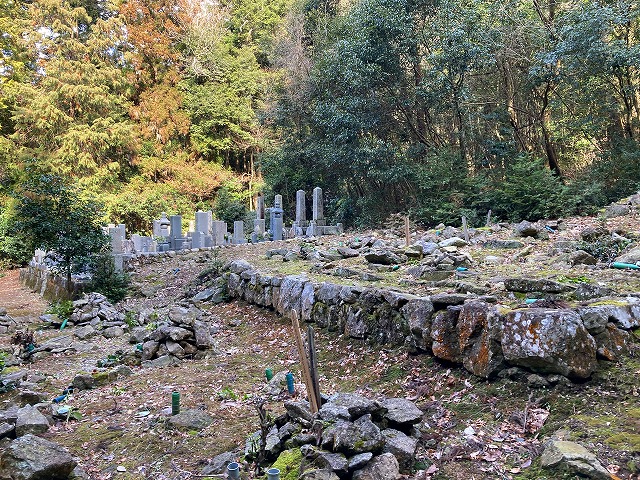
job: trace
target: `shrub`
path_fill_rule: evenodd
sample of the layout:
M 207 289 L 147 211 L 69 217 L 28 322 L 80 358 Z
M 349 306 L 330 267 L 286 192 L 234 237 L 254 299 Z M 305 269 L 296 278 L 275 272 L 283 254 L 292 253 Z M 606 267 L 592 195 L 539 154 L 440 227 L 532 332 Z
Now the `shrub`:
M 127 295 L 130 279 L 126 273 L 116 271 L 113 257 L 108 253 L 102 253 L 94 257 L 93 268 L 93 276 L 89 288 L 93 291 L 100 293 L 106 296 L 111 302 L 115 303 L 123 299 Z

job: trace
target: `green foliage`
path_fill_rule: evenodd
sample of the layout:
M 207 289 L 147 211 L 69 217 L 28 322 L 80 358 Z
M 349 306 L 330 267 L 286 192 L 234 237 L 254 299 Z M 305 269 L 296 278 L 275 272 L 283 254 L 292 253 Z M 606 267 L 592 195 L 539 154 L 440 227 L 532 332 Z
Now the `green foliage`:
M 93 260 L 92 279 L 89 287 L 92 291 L 100 293 L 106 296 L 111 302 L 115 303 L 125 298 L 128 292 L 130 280 L 129 275 L 124 272 L 117 272 L 115 268 L 114 259 L 110 253 L 102 253 L 95 256 Z
M 623 253 L 623 251 L 633 242 L 630 240 L 625 240 L 615 239 L 608 235 L 589 242 L 583 241 L 579 243 L 579 249 L 583 250 L 590 254 L 602 262 L 610 262 Z
M 5 352 L 0 352 L 0 373 L 2 373 L 2 372 L 6 366 L 5 361 L 7 357 L 7 353 Z
M 55 262 L 51 267 L 53 271 L 66 274 L 69 292 L 71 289 L 71 275 L 84 270 L 88 266 L 93 255 L 100 252 L 108 243 L 108 237 L 104 234 L 100 225 L 101 215 L 101 206 L 92 200 L 83 197 L 82 192 L 68 184 L 66 180 L 59 176 L 31 171 L 31 176 L 21 187 L 17 195 L 15 234 L 24 238 L 32 249 L 39 248 L 49 252 L 48 257 Z
M 216 218 L 230 224 L 237 220 L 243 220 L 248 211 L 245 203 L 241 199 L 241 194 L 231 189 L 226 187 L 219 190 L 216 196 L 213 207 L 213 213 Z
M 74 309 L 73 302 L 69 300 L 63 300 L 57 302 L 53 304 L 47 309 L 47 313 L 55 314 L 62 320 L 69 320 Z

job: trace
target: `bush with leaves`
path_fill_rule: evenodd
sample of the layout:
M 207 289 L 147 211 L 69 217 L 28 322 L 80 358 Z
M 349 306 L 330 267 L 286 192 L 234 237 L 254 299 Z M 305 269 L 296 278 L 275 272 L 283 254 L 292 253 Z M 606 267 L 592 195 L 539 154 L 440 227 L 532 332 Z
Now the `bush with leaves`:
M 93 263 L 92 280 L 89 287 L 92 291 L 100 293 L 106 296 L 110 301 L 115 303 L 125 298 L 128 292 L 130 280 L 129 275 L 124 272 L 120 272 L 116 271 L 114 260 L 110 253 L 104 252 L 94 256 Z
M 92 256 L 102 250 L 109 242 L 108 236 L 103 231 L 100 224 L 102 207 L 91 198 L 86 198 L 78 188 L 73 186 L 63 177 L 48 173 L 42 173 L 30 168 L 29 177 L 17 193 L 16 218 L 13 234 L 24 237 L 31 250 L 39 248 L 48 252 L 48 257 L 54 262 L 51 268 L 54 272 L 66 275 L 68 293 L 73 293 L 72 274 L 84 271 L 89 264 Z

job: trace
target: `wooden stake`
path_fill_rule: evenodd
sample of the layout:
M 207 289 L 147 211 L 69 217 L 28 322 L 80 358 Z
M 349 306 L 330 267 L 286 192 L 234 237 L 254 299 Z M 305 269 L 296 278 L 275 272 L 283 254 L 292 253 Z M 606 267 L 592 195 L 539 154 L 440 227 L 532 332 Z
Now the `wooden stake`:
M 409 217 L 407 216 L 405 216 L 405 220 L 404 224 L 405 228 L 405 233 L 406 245 L 407 247 L 410 246 L 410 228 Z
M 491 218 L 492 211 L 489 209 L 487 214 L 486 227 L 488 227 L 490 226 Z
M 462 216 L 462 223 L 465 240 L 468 244 L 469 242 L 469 236 L 467 222 L 466 216 Z
M 320 409 L 322 402 L 319 384 L 317 366 L 317 355 L 315 345 L 314 331 L 312 326 L 308 326 L 307 335 L 309 351 L 310 373 L 311 378 L 313 385 L 316 399 L 316 403 Z
M 309 400 L 311 413 L 313 414 L 317 412 L 319 408 L 316 402 L 316 396 L 313 383 L 310 376 L 308 359 L 305 351 L 300 329 L 297 312 L 294 310 L 291 317 L 292 319 L 293 331 L 298 349 L 303 377 L 306 387 Z

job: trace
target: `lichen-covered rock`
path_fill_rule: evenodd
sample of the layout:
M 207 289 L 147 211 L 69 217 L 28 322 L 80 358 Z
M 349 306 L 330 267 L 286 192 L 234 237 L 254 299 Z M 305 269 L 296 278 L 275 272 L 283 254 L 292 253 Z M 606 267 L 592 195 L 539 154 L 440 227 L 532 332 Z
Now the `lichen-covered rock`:
M 28 405 L 20 409 L 19 408 L 15 428 L 16 436 L 19 437 L 29 434 L 37 435 L 46 432 L 49 428 L 49 423 L 47 419 L 35 406 Z
M 512 364 L 525 367 L 537 372 L 556 373 L 572 378 L 584 379 L 589 377 L 597 367 L 595 341 L 584 326 L 579 315 L 572 310 L 556 310 L 532 308 L 512 311 L 506 314 L 503 326 L 501 342 L 505 359 Z
M 457 363 L 462 363 L 462 357 L 458 337 L 457 327 L 458 319 L 461 309 L 459 306 L 450 306 L 445 311 L 441 311 L 436 314 L 432 322 L 430 335 L 432 340 L 432 351 L 435 356 L 441 359 Z
M 301 310 L 302 293 L 305 285 L 309 280 L 303 276 L 295 276 L 291 275 L 283 278 L 280 287 L 279 295 L 277 301 L 274 300 L 274 307 L 277 312 L 283 315 L 285 315 L 294 310 L 299 313 Z
M 432 317 L 434 310 L 432 302 L 427 298 L 417 298 L 408 301 L 401 309 L 401 312 L 408 323 L 411 333 L 416 340 L 418 348 L 425 351 L 429 349 L 432 343 L 430 334 Z
M 461 308 L 457 324 L 458 340 L 463 364 L 466 369 L 475 375 L 485 378 L 492 376 L 503 368 L 504 358 L 500 343 L 501 337 L 502 319 L 496 307 L 480 301 L 473 301 L 467 303 Z
M 546 469 L 552 468 L 559 470 L 564 470 L 568 473 L 581 475 L 594 480 L 608 480 L 612 478 L 610 474 L 600 463 L 594 455 L 581 445 L 574 442 L 558 440 L 552 440 L 546 446 L 541 457 L 541 466 Z
M 383 452 L 393 454 L 396 458 L 399 465 L 399 469 L 401 473 L 410 473 L 415 462 L 415 456 L 417 445 L 417 439 L 406 435 L 404 433 L 394 429 L 386 429 L 381 432 L 385 441 Z
M 362 469 L 354 472 L 352 479 L 355 480 L 394 480 L 398 478 L 400 473 L 398 461 L 392 453 L 385 453 L 374 458 Z
M 640 326 L 640 305 L 634 302 L 621 301 L 606 303 L 598 303 L 579 308 L 578 312 L 590 333 L 596 334 L 602 332 L 607 323 L 612 322 L 624 329 L 630 329 Z
M 627 332 L 616 327 L 616 325 L 612 323 L 608 323 L 602 332 L 594 336 L 597 346 L 597 352 L 598 356 L 606 360 L 613 361 L 617 361 L 623 356 L 629 353 L 631 341 L 631 335 Z
M 27 434 L 8 444 L 0 457 L 0 470 L 2 474 L 13 480 L 63 480 L 67 479 L 77 464 L 66 449 L 54 443 L 31 434 Z
M 401 398 L 389 398 L 379 402 L 385 411 L 384 418 L 388 423 L 391 426 L 400 430 L 409 431 L 412 426 L 420 422 L 423 416 L 423 412 L 411 401 Z
M 506 290 L 510 291 L 526 293 L 536 292 L 549 293 L 559 293 L 571 291 L 572 287 L 551 280 L 545 279 L 521 278 L 508 278 L 504 280 L 504 285 Z
M 371 419 L 371 415 L 365 415 L 353 422 L 344 422 L 337 424 L 334 434 L 334 451 L 343 453 L 350 455 L 366 452 L 379 452 L 385 444 L 379 428 Z

